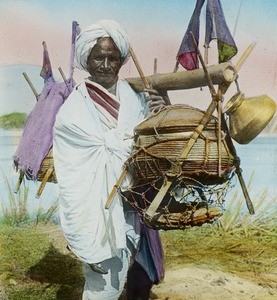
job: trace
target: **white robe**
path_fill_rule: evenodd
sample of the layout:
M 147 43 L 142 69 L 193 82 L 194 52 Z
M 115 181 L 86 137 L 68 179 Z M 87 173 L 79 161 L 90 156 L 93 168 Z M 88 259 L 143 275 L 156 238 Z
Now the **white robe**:
M 117 193 L 110 209 L 105 210 L 104 206 L 110 192 L 122 171 L 123 164 L 130 153 L 133 130 L 136 125 L 145 117 L 146 111 L 145 99 L 142 94 L 136 94 L 126 81 L 119 80 L 117 84 L 117 98 L 120 103 L 120 107 L 117 128 L 105 131 L 101 123 L 98 112 L 93 101 L 90 97 L 84 83 L 77 86 L 61 108 L 57 116 L 54 128 L 54 135 L 53 152 L 55 169 L 60 190 L 60 216 L 62 229 L 72 251 L 85 263 L 96 263 L 117 255 L 118 251 L 126 247 L 126 232 L 133 229 L 125 222 L 122 203 Z M 100 88 L 108 93 L 105 89 L 96 84 Z

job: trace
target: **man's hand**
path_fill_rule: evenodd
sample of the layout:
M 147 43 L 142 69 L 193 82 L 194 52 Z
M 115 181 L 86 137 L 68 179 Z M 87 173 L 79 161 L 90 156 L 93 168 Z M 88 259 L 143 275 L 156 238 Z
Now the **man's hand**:
M 150 89 L 143 89 L 145 90 L 143 91 L 148 93 L 148 95 L 146 98 L 147 101 L 149 106 L 149 111 L 153 113 L 157 113 L 158 112 L 167 105 L 171 103 L 170 102 L 166 92 L 162 94 L 157 91 L 158 90 Z
M 89 265 L 92 271 L 93 271 L 100 274 L 108 274 L 108 271 L 104 269 L 98 264 L 90 263 Z

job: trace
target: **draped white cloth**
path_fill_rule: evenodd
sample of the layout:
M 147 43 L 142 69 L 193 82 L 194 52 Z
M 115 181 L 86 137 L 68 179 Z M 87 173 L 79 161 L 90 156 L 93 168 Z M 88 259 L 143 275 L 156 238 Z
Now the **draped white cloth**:
M 54 135 L 53 154 L 56 173 L 60 190 L 60 216 L 63 232 L 72 251 L 85 263 L 96 263 L 117 255 L 119 249 L 126 249 L 126 232 L 132 230 L 134 239 L 139 238 L 134 231 L 125 221 L 121 199 L 117 193 L 110 209 L 106 210 L 104 206 L 110 192 L 122 171 L 123 163 L 129 154 L 132 141 L 131 137 L 135 126 L 143 119 L 146 113 L 146 106 L 144 96 L 134 92 L 126 81 L 119 80 L 117 84 L 117 97 L 120 103 L 118 122 L 117 127 L 110 130 L 105 130 L 100 120 L 99 113 L 89 95 L 84 82 L 77 86 L 61 108 L 57 116 L 54 128 Z M 92 83 L 103 90 L 108 93 L 102 86 Z

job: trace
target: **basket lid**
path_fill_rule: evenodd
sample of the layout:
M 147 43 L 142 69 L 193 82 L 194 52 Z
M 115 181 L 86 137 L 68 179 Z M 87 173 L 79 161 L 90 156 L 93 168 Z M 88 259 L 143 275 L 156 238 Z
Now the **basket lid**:
M 194 129 L 198 125 L 200 121 L 204 116 L 205 112 L 193 107 L 187 105 L 181 104 L 171 105 L 166 107 L 158 113 L 152 115 L 146 119 L 136 126 L 134 130 L 136 134 L 140 135 L 143 134 L 152 134 L 158 131 L 159 133 L 185 131 L 190 131 Z M 216 118 L 212 117 L 210 121 L 206 126 L 206 128 L 215 128 Z

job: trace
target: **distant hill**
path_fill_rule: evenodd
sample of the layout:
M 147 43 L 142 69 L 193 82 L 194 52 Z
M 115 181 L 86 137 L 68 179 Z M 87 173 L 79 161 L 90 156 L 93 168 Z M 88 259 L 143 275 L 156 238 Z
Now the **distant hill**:
M 23 128 L 27 118 L 27 114 L 25 113 L 11 113 L 11 114 L 0 116 L 0 128 L 7 129 L 14 129 Z

